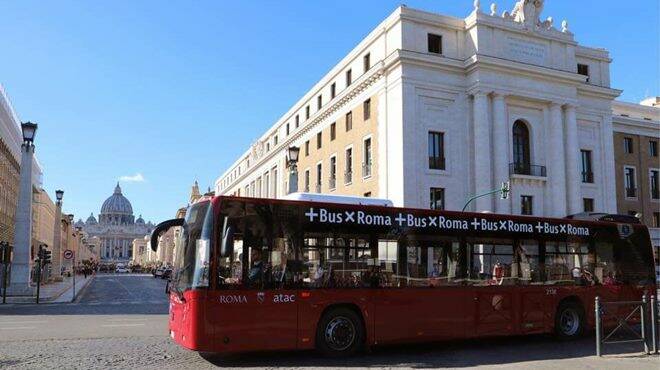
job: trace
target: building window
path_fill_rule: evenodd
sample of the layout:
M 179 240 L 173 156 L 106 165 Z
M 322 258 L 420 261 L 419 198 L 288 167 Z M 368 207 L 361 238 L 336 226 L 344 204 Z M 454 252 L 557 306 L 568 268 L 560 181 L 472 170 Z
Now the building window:
M 299 122 L 300 122 L 298 113 L 295 117 L 295 127 L 298 128 L 299 126 Z
M 316 192 L 319 193 L 321 192 L 322 176 L 322 164 L 320 163 L 317 164 L 316 183 Z
M 275 135 L 274 138 L 274 145 L 275 147 L 278 143 L 278 135 Z
M 331 99 L 334 99 L 336 95 L 336 83 L 333 82 L 330 87 L 330 91 Z
M 624 152 L 630 154 L 634 153 L 633 152 L 633 142 L 632 138 L 626 137 L 624 137 Z
M 363 62 L 364 72 L 367 72 L 370 68 L 371 67 L 370 62 L 370 53 L 367 53 L 363 58 Z
M 346 86 L 348 87 L 352 82 L 352 70 L 350 69 L 346 71 L 346 76 L 345 74 L 346 82 Z
M 316 138 L 317 149 L 321 149 L 322 145 L 322 132 L 318 132 Z
M 322 106 L 322 95 L 319 95 L 317 98 L 317 110 L 320 110 Z
M 439 210 L 445 210 L 445 188 L 430 188 L 430 209 Z
M 309 119 L 310 117 L 310 108 L 308 104 L 305 109 L 305 113 L 306 119 Z
M 528 195 L 522 195 L 521 198 L 521 214 L 524 215 L 533 215 L 533 197 Z
M 351 130 L 352 128 L 352 112 L 348 112 L 346 115 L 346 130 L 347 132 Z
M 594 199 L 590 198 L 583 198 L 583 208 L 584 212 L 594 212 Z
M 370 117 L 371 110 L 370 99 L 368 99 L 363 102 L 363 118 L 365 121 L 369 119 Z
M 335 140 L 336 136 L 336 122 L 333 122 L 330 127 L 330 139 L 331 141 Z
M 270 142 L 266 143 L 266 152 L 269 152 L 270 150 L 270 143 L 268 143 Z
M 516 120 L 513 126 L 513 147 L 514 173 L 519 174 L 530 175 L 531 173 L 529 131 L 526 124 L 520 120 Z
M 310 180 L 310 173 L 309 169 L 305 171 L 304 180 L 304 192 L 309 192 Z
M 653 212 L 652 223 L 652 227 L 655 228 L 659 228 L 660 226 L 660 212 Z
M 287 137 L 290 133 L 290 125 L 288 122 L 286 125 L 286 135 Z
M 625 187 L 626 197 L 632 198 L 636 197 L 636 182 L 635 169 L 631 167 L 624 167 L 624 175 Z
M 428 148 L 429 164 L 429 168 L 432 169 L 445 170 L 444 143 L 444 133 L 432 131 L 428 133 Z
M 305 143 L 305 156 L 309 156 L 309 141 L 308 139 Z
M 650 183 L 651 197 L 653 199 L 660 199 L 660 172 L 657 170 L 651 170 L 649 174 Z
M 592 157 L 591 154 L 592 154 L 590 150 L 581 150 L 582 175 L 582 183 L 593 183 Z
M 587 77 L 586 82 L 589 82 L 589 66 L 585 64 L 577 64 L 577 73 L 579 74 Z
M 334 156 L 330 158 L 330 171 L 329 188 L 331 189 L 335 189 L 336 187 L 336 156 L 335 158 Z
M 372 154 L 371 142 L 371 138 L 368 138 L 364 140 L 363 145 L 363 156 L 364 160 L 363 165 L 363 177 L 367 177 L 371 176 Z
M 347 148 L 345 154 L 345 167 L 346 169 L 344 181 L 345 184 L 349 184 L 352 183 L 352 163 L 353 165 L 352 156 L 352 148 Z
M 429 33 L 427 37 L 428 41 L 428 52 L 431 53 L 442 54 L 442 35 L 432 34 Z
M 653 140 L 652 140 L 650 141 L 649 142 L 649 152 L 650 156 L 655 157 L 659 156 L 658 155 L 658 142 Z

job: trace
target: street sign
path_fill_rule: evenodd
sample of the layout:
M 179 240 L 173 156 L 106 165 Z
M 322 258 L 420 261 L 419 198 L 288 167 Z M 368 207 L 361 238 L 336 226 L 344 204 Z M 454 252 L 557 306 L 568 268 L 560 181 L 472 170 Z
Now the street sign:
M 66 259 L 72 259 L 74 256 L 74 252 L 71 250 L 65 250 L 63 253 L 63 257 Z

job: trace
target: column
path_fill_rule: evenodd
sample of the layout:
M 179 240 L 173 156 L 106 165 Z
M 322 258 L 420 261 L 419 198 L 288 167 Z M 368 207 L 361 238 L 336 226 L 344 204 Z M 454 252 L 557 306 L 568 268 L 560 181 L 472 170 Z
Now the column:
M 491 144 L 488 114 L 488 97 L 486 93 L 482 92 L 478 92 L 474 94 L 474 160 L 475 190 L 477 195 L 487 192 L 493 189 L 492 183 L 491 148 Z M 482 211 L 492 211 L 493 206 L 492 196 L 485 196 L 475 200 L 477 212 Z
M 617 205 L 616 201 L 617 197 L 616 190 L 614 149 L 613 136 L 612 117 L 611 112 L 603 116 L 603 123 L 601 128 L 603 163 L 602 173 L 603 195 L 603 202 L 602 206 L 597 203 L 595 206 L 597 211 L 609 213 L 617 213 Z
M 56 201 L 56 210 L 54 226 L 54 236 L 51 256 L 52 264 L 52 276 L 53 280 L 58 281 L 63 280 L 60 274 L 61 262 L 61 239 L 62 241 L 61 233 L 62 225 L 61 221 L 62 215 L 62 201 Z
M 580 159 L 579 153 L 580 151 L 576 115 L 576 106 L 569 104 L 565 106 L 566 154 L 566 184 L 567 194 L 568 214 L 575 214 L 583 211 L 583 206 L 581 196 L 581 182 Z
M 555 217 L 565 217 L 567 213 L 566 202 L 566 186 L 565 165 L 562 111 L 561 105 L 557 103 L 551 103 L 550 108 L 550 117 L 549 138 L 547 147 L 548 180 L 548 185 L 552 208 L 550 211 L 550 216 Z
M 24 143 L 21 147 L 21 160 L 19 190 L 19 195 L 15 217 L 15 233 L 13 243 L 13 258 L 11 264 L 11 270 L 10 283 L 8 287 L 9 295 L 32 295 L 32 290 L 30 286 L 30 262 L 32 219 L 32 169 L 34 150 L 34 146 L 30 143 Z
M 509 145 L 508 141 L 509 133 L 509 127 L 507 123 L 506 107 L 505 102 L 505 96 L 501 94 L 497 93 L 493 95 L 493 156 L 494 178 L 494 186 L 496 187 L 502 182 L 509 181 L 509 171 L 508 167 L 509 161 Z M 511 202 L 508 200 L 503 200 L 495 198 L 495 209 L 497 213 L 511 213 Z

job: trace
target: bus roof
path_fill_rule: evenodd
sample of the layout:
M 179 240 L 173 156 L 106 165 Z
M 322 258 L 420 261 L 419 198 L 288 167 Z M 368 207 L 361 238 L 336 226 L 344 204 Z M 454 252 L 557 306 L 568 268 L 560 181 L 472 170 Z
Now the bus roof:
M 393 202 L 387 199 L 364 197 L 333 195 L 307 193 L 291 193 L 281 198 L 287 200 L 301 201 L 342 204 L 365 205 L 392 207 L 393 206 Z

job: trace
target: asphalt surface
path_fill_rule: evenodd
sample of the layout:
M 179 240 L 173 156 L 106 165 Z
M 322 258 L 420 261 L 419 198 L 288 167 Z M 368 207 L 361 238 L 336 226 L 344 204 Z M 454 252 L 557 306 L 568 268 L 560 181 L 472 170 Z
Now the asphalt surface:
M 604 358 L 594 357 L 595 347 L 593 336 L 574 342 L 559 342 L 548 336 L 517 337 L 377 348 L 371 352 L 346 359 L 326 359 L 313 352 L 260 353 L 229 356 L 205 356 L 183 349 L 172 342 L 167 334 L 167 316 L 168 304 L 164 293 L 165 281 L 148 276 L 124 275 L 98 275 L 74 304 L 0 305 L 0 368 L 21 369 L 201 369 L 221 367 L 252 368 L 276 368 L 280 367 L 304 369 L 323 368 L 500 368 L 527 369 L 531 367 L 543 369 L 588 368 L 593 369 L 660 369 L 660 357 L 642 355 L 640 343 L 605 347 Z

